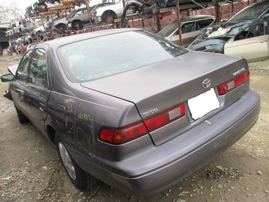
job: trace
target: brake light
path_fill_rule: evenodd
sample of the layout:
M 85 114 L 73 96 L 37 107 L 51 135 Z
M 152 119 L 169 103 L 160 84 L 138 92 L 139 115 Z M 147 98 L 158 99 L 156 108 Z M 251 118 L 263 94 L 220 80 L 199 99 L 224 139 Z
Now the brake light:
M 113 128 L 102 128 L 99 135 L 99 139 L 105 142 L 106 142 L 114 144 L 121 144 L 137 138 L 146 134 L 147 132 L 147 130 L 143 122 L 142 122 L 135 124 L 127 126 L 127 127 L 115 129 Z
M 159 114 L 144 121 L 146 126 L 148 130 L 148 131 L 152 131 L 165 125 L 185 115 L 185 108 L 184 104 L 181 104 L 179 105 L 169 109 L 164 112 Z
M 249 71 L 247 71 L 240 75 L 234 78 L 234 79 L 219 85 L 218 87 L 218 91 L 219 95 L 223 95 L 227 93 L 241 85 L 248 80 L 249 80 Z
M 185 115 L 185 113 L 186 113 L 184 104 L 180 104 L 167 110 L 155 116 L 151 117 L 148 119 L 144 120 L 144 124 L 142 121 L 138 123 L 134 124 L 121 128 L 116 128 L 118 129 L 104 127 L 102 128 L 99 134 L 99 139 L 102 141 L 107 142 L 113 144 L 121 144 L 130 141 L 146 134 L 151 131 L 155 130 L 181 117 Z

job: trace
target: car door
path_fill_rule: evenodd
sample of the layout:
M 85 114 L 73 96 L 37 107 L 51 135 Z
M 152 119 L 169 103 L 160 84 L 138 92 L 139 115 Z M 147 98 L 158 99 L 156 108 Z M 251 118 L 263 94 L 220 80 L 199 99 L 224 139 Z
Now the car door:
M 182 32 L 183 46 L 186 47 L 190 45 L 200 33 L 200 29 L 201 29 L 208 26 L 214 22 L 214 19 L 206 19 L 202 20 L 200 19 L 193 23 L 196 23 L 191 26 L 193 26 L 191 31 L 190 32 L 186 31 L 184 31 L 184 27 L 182 25 Z
M 47 54 L 45 49 L 41 48 L 37 48 L 33 51 L 29 67 L 29 78 L 25 90 L 24 88 L 25 93 L 26 105 L 27 110 L 31 117 L 31 122 L 39 128 L 44 129 L 44 123 L 46 119 L 47 115 L 47 103 L 50 93 L 49 87 L 48 70 Z
M 26 104 L 25 105 L 26 100 L 25 93 L 27 87 L 28 77 L 28 69 L 30 61 L 31 53 L 32 55 L 32 50 L 30 50 L 26 52 L 22 58 L 19 64 L 13 81 L 10 85 L 10 89 L 14 103 L 15 106 L 21 111 L 25 114 L 27 113 Z
M 191 40 L 193 35 L 192 31 L 196 30 L 196 22 L 187 22 L 181 25 L 182 40 L 184 48 L 185 47 L 189 45 L 187 44 L 189 44 Z M 170 41 L 177 44 L 181 44 L 179 42 L 179 36 L 178 27 L 174 32 L 170 38 Z
M 182 36 L 183 46 L 186 47 L 192 42 L 199 33 L 199 31 L 197 31 L 197 24 L 195 21 L 193 22 L 186 23 L 181 26 Z
M 261 23 L 252 25 L 248 28 L 238 34 L 234 39 L 227 42 L 224 47 L 224 53 L 228 55 L 240 56 L 245 58 L 250 62 L 262 60 L 269 58 L 269 37 L 267 29 L 267 23 L 265 22 L 266 23 Z

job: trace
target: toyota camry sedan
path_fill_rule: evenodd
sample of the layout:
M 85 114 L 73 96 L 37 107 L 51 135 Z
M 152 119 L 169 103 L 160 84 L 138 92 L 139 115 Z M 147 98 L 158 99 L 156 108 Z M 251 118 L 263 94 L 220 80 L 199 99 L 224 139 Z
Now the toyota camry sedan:
M 2 76 L 1 80 L 10 84 L 5 96 L 13 101 L 20 124 L 31 121 L 56 148 L 63 165 L 72 183 L 80 190 L 85 190 L 93 186 L 98 179 L 124 192 L 138 196 L 149 195 L 169 187 L 190 175 L 224 152 L 249 131 L 258 118 L 260 107 L 259 94 L 249 89 L 250 81 L 249 67 L 245 59 L 226 55 L 191 51 L 162 39 L 141 29 L 126 28 L 105 30 L 66 37 L 44 42 L 31 47 L 24 55 L 18 65 L 9 68 L 10 73 Z

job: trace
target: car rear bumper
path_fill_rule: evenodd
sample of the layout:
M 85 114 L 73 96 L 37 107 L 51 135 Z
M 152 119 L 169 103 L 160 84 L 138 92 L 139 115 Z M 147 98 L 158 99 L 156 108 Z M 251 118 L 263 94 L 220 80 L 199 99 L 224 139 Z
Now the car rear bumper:
M 217 157 L 239 140 L 257 121 L 260 109 L 260 100 L 259 95 L 250 90 L 247 94 L 224 110 L 183 134 L 161 145 L 157 146 L 145 153 L 140 154 L 118 162 L 103 162 L 104 166 L 100 169 L 102 173 L 97 174 L 101 180 L 123 191 L 133 195 L 142 196 L 151 194 L 169 187 L 183 179 L 207 164 L 213 159 Z M 94 166 L 90 166 L 88 172 L 92 173 L 93 170 L 99 170 Z

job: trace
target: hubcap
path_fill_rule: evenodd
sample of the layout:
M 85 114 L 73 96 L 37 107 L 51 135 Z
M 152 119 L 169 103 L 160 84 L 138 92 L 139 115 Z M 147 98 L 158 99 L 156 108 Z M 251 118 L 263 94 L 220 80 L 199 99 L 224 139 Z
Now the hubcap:
M 68 152 L 65 147 L 61 142 L 58 143 L 59 151 L 60 155 L 67 172 L 72 179 L 75 180 L 76 180 L 76 174 L 74 166 L 72 161 L 70 157 Z

